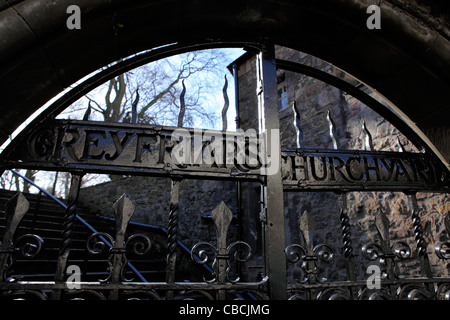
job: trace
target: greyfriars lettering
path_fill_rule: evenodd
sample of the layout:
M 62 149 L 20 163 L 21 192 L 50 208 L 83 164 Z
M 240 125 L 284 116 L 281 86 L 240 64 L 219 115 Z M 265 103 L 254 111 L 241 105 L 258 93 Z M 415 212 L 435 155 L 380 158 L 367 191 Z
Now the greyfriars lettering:
M 253 130 L 229 132 L 169 127 L 152 127 L 140 125 L 77 121 L 55 121 L 53 126 L 47 126 L 26 139 L 29 148 L 18 148 L 9 152 L 10 168 L 20 163 L 22 167 L 69 171 L 82 170 L 105 172 L 120 172 L 128 174 L 150 174 L 167 176 L 176 175 L 213 179 L 228 178 L 226 179 L 261 180 L 265 177 L 281 169 L 284 189 L 293 191 L 316 190 L 381 190 L 404 191 L 432 190 L 438 192 L 445 192 L 449 188 L 448 184 L 447 170 L 439 163 L 420 153 L 410 153 L 339 150 L 310 150 L 304 149 L 282 150 L 280 164 L 273 155 L 269 161 L 266 156 L 267 138 L 271 141 L 271 155 L 279 154 L 279 132 L 272 132 L 269 137 L 259 135 Z
M 152 174 L 168 176 L 172 175 L 193 176 L 207 178 L 222 178 L 259 180 L 265 163 L 263 155 L 264 143 L 259 142 L 255 131 L 239 133 L 169 127 L 157 127 L 97 122 L 73 121 L 57 121 L 43 131 L 36 132 L 30 137 L 26 138 L 28 148 L 17 148 L 9 153 L 10 168 L 19 163 L 23 167 L 68 171 L 83 170 L 102 172 L 120 172 L 128 174 Z

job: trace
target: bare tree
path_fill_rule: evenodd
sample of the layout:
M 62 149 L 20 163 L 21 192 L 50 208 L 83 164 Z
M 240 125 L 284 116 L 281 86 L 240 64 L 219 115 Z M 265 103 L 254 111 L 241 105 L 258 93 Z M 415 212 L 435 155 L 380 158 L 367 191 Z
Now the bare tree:
M 26 181 L 14 174 L 10 171 L 5 171 L 0 177 L 0 188 L 4 189 L 22 191 L 20 192 L 28 193 L 30 192 L 30 188 L 32 185 Z M 18 170 L 19 172 L 31 181 L 34 182 L 36 177 L 37 170 L 27 170 Z
M 103 85 L 86 95 L 84 100 L 80 100 L 63 113 L 63 117 L 76 113 L 85 112 L 87 99 L 89 107 L 85 114 L 84 119 L 92 119 L 110 122 L 135 122 L 156 125 L 170 125 L 181 126 L 178 118 L 181 110 L 180 96 L 183 90 L 183 126 L 194 126 L 200 122 L 202 127 L 215 127 L 220 113 L 219 109 L 222 102 L 213 100 L 211 93 L 216 93 L 222 90 L 224 75 L 228 72 L 226 66 L 230 62 L 224 50 L 202 50 L 188 53 L 156 61 L 115 77 Z M 61 175 L 59 179 L 61 184 L 60 188 L 64 189 L 65 176 Z M 108 175 L 112 180 L 123 177 L 115 175 Z M 137 118 L 132 120 L 133 115 Z
M 217 118 L 217 112 L 208 107 L 214 104 L 208 93 L 216 89 L 226 71 L 225 67 L 226 55 L 222 50 L 205 50 L 192 52 L 151 63 L 115 77 L 96 90 L 86 95 L 92 112 L 99 114 L 101 120 L 109 122 L 132 122 L 132 107 L 136 109 L 137 121 L 141 123 L 167 125 L 176 125 L 180 108 L 179 99 L 183 85 L 186 82 L 185 106 L 186 110 L 184 124 L 190 126 L 194 125 L 195 121 L 201 121 L 213 126 Z M 76 104 L 68 113 L 78 109 Z

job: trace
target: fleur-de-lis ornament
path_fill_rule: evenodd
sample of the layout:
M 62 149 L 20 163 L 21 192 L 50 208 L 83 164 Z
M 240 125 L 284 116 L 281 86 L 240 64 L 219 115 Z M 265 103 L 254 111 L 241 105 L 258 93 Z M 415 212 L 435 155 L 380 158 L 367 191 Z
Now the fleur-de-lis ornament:
M 313 283 L 317 281 L 323 282 L 327 279 L 318 277 L 318 267 L 317 262 L 319 259 L 324 262 L 331 262 L 334 258 L 334 251 L 332 247 L 326 244 L 321 244 L 314 246 L 313 239 L 315 228 L 315 224 L 312 216 L 307 210 L 299 217 L 299 227 L 305 243 L 306 248 L 299 244 L 294 244 L 290 245 L 284 250 L 288 261 L 294 263 L 301 260 L 302 264 L 301 266 L 305 274 L 304 282 Z
M 88 251 L 92 254 L 99 254 L 103 252 L 108 248 L 110 253 L 109 262 L 109 274 L 108 278 L 101 281 L 108 282 L 117 283 L 121 281 L 132 281 L 125 278 L 125 268 L 128 262 L 126 256 L 128 245 L 133 244 L 131 252 L 140 255 L 144 255 L 150 250 L 151 246 L 150 238 L 144 234 L 134 234 L 126 239 L 126 230 L 129 222 L 135 210 L 135 206 L 127 196 L 124 194 L 114 203 L 113 207 L 115 218 L 115 237 L 103 232 L 98 232 L 93 234 L 88 238 L 87 245 Z
M 227 246 L 227 236 L 228 230 L 233 218 L 233 214 L 223 201 L 212 211 L 212 218 L 215 224 L 217 237 L 217 248 L 207 242 L 199 242 L 191 249 L 191 256 L 194 261 L 200 264 L 204 264 L 213 259 L 212 268 L 214 272 L 212 280 L 208 280 L 208 282 L 224 282 L 226 281 L 235 282 L 239 281 L 239 278 L 231 279 L 230 274 L 231 270 L 230 261 L 233 257 L 235 261 L 242 262 L 246 262 L 250 258 L 252 253 L 250 245 L 243 241 L 236 241 Z M 199 260 L 196 256 L 200 258 Z
M 21 192 L 18 192 L 15 196 L 8 201 L 5 208 L 5 230 L 3 238 L 0 244 L 0 282 L 5 281 L 6 280 L 8 271 L 13 263 L 13 254 L 17 252 L 26 258 L 32 258 L 40 252 L 44 242 L 42 238 L 34 234 L 26 234 L 21 236 L 14 240 L 14 237 L 19 225 L 29 208 L 29 202 Z

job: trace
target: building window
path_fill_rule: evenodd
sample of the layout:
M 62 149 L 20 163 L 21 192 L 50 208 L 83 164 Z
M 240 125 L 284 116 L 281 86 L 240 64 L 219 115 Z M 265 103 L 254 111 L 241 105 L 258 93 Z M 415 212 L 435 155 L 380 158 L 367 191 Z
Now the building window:
M 286 83 L 284 73 L 280 76 L 279 76 L 277 80 L 278 84 L 278 88 L 277 93 L 278 91 L 277 98 L 278 106 L 278 110 L 282 110 L 286 108 L 287 108 L 287 94 Z

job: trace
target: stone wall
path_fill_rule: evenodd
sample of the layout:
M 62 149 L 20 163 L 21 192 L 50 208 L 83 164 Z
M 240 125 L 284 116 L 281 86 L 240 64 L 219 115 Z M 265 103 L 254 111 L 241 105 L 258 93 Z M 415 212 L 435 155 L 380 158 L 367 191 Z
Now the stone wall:
M 171 193 L 171 180 L 166 178 L 137 176 L 133 176 L 81 189 L 80 196 L 80 205 L 90 209 L 93 213 L 102 215 L 113 216 L 112 204 L 124 193 L 129 197 L 135 206 L 135 212 L 131 221 L 163 227 L 167 228 Z M 223 200 L 233 213 L 237 214 L 237 202 L 235 182 L 204 180 L 183 180 L 180 186 L 178 238 L 190 248 L 199 241 L 208 241 L 214 243 L 216 234 L 214 224 L 210 217 L 212 210 Z M 230 227 L 229 234 L 230 239 L 236 239 L 236 222 Z

